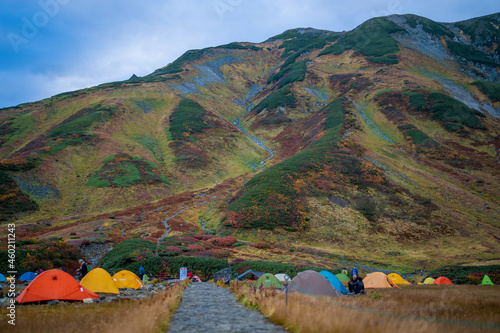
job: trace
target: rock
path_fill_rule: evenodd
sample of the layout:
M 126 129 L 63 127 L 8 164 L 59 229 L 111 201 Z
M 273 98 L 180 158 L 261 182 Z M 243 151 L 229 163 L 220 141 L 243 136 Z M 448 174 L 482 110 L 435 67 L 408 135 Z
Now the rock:
M 10 302 L 10 299 L 8 298 L 1 298 L 0 301 L 0 307 L 8 306 Z
M 58 300 L 51 300 L 53 301 L 49 301 L 48 304 L 49 306 L 53 306 L 58 304 L 61 302 Z

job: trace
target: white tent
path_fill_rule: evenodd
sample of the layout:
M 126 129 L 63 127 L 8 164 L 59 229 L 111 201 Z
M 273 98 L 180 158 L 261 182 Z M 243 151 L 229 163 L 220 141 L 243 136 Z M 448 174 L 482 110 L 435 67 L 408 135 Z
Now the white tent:
M 281 282 L 289 282 L 291 281 L 290 277 L 286 274 L 281 273 L 279 274 L 275 274 L 275 277 Z

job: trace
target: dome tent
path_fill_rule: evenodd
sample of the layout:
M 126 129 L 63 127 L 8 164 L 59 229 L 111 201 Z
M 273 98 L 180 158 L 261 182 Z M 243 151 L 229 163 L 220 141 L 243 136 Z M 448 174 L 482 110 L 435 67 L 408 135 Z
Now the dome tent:
M 433 278 L 429 277 L 425 279 L 423 283 L 424 285 L 428 285 L 433 284 L 433 282 L 436 280 Z
M 278 273 L 280 274 L 275 274 L 275 277 L 281 282 L 290 282 L 291 280 L 291 279 L 288 275 L 283 273 Z
M 363 280 L 364 285 L 365 289 L 391 288 L 399 288 L 387 275 L 381 272 L 374 272 L 365 277 Z
M 0 272 L 0 282 L 7 282 L 7 281 L 6 277 L 2 274 Z
M 282 286 L 281 282 L 272 274 L 270 273 L 266 273 L 259 277 L 258 279 L 254 285 L 254 286 L 258 287 L 262 286 L 263 287 L 270 287 L 281 288 Z
M 134 274 L 134 273 L 127 270 L 122 270 L 115 274 L 112 277 L 117 287 L 121 288 L 142 289 L 143 285 L 141 281 L 138 276 Z
M 332 286 L 328 280 L 322 275 L 315 271 L 308 270 L 298 274 L 289 284 L 287 288 L 289 293 L 298 292 L 304 293 L 310 295 L 320 295 L 334 297 L 339 297 L 343 295 Z
M 398 274 L 396 273 L 390 273 L 388 276 L 395 284 L 400 285 L 411 285 L 411 283 L 406 280 Z
M 88 272 L 85 276 L 81 281 L 80 284 L 90 290 L 96 293 L 119 294 L 120 293 L 113 279 L 107 271 L 101 268 L 95 268 Z
M 347 282 L 350 281 L 350 278 L 345 274 L 340 273 L 335 275 L 339 280 L 343 282 Z
M 37 275 L 35 273 L 31 272 L 24 272 L 19 278 L 20 281 L 32 281 Z
M 491 280 L 488 275 L 484 275 L 483 279 L 481 283 L 481 285 L 494 285 L 494 284 Z
M 434 280 L 433 284 L 440 285 L 453 285 L 452 281 L 450 280 L 446 277 L 438 277 L 438 278 Z
M 322 271 L 318 273 L 325 277 L 334 288 L 343 294 L 347 294 L 349 293 L 342 283 L 335 275 L 330 272 L 326 271 Z
M 56 300 L 67 300 L 82 301 L 88 298 L 97 299 L 100 297 L 93 292 L 82 286 L 69 274 L 61 270 L 53 269 L 42 272 L 23 290 L 23 292 L 16 298 L 16 302 L 23 303 Z

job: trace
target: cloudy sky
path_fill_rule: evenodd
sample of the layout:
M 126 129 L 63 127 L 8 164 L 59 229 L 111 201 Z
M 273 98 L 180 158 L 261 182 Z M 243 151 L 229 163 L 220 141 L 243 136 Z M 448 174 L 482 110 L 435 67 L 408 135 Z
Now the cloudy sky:
M 187 50 L 220 45 L 235 41 L 261 42 L 290 28 L 307 27 L 337 31 L 350 30 L 371 17 L 411 13 L 427 17 L 439 22 L 453 22 L 494 13 L 500 11 L 500 0 L 350 0 L 112 0 L 0 0 L 0 108 L 46 98 L 58 93 L 88 87 L 107 82 L 127 79 L 133 74 L 144 76 L 174 60 Z

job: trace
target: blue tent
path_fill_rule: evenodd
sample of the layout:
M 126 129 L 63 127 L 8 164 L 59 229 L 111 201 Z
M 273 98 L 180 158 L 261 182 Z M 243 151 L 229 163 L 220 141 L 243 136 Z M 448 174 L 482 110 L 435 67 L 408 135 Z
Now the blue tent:
M 342 282 L 333 274 L 327 271 L 322 271 L 318 273 L 325 277 L 336 290 L 343 294 L 347 294 L 349 293 L 347 289 L 343 286 Z
M 2 274 L 0 272 L 0 282 L 7 282 L 7 281 L 6 277 Z
M 250 274 L 251 274 L 259 278 L 266 273 L 264 272 L 260 272 L 254 271 L 251 269 L 248 270 L 237 277 L 237 280 L 242 280 L 245 275 Z
M 26 272 L 20 276 L 19 280 L 22 281 L 32 281 L 36 276 L 36 274 L 32 272 Z

